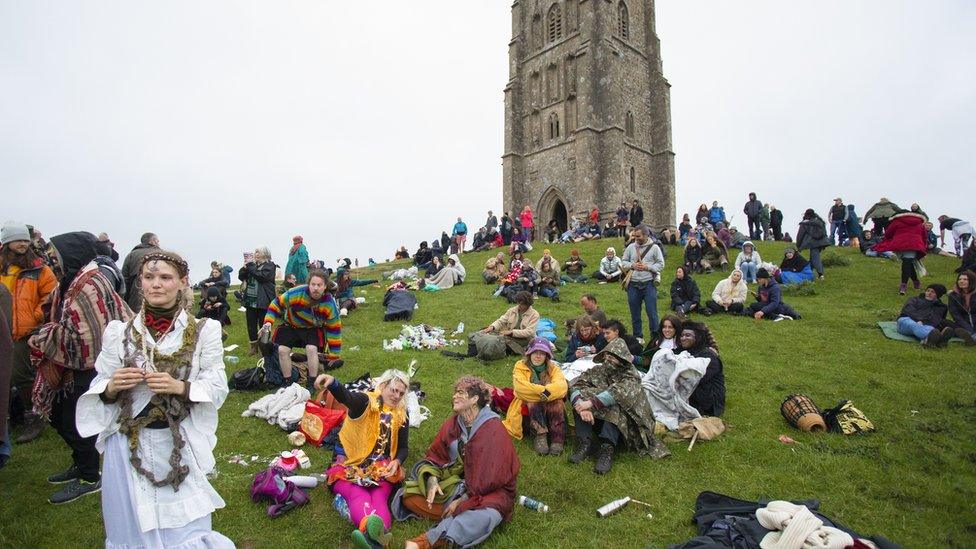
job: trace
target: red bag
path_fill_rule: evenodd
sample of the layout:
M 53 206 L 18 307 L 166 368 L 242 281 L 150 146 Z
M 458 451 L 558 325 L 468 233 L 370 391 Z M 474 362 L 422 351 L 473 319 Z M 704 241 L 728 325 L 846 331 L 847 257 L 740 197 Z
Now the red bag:
M 316 446 L 320 446 L 322 442 L 332 429 L 341 424 L 345 418 L 347 410 L 345 406 L 339 403 L 329 394 L 319 393 L 316 399 L 311 399 L 305 403 L 305 411 L 300 423 L 300 431 L 305 435 L 308 442 Z

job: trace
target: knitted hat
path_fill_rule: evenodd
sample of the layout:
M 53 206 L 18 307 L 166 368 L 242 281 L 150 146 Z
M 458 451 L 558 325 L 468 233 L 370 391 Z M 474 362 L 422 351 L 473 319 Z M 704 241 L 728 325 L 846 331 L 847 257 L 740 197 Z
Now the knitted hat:
M 926 290 L 930 289 L 934 290 L 936 294 L 938 299 L 940 299 L 948 292 L 945 286 L 941 284 L 935 283 L 936 284 L 931 284 L 926 287 Z
M 630 352 L 626 344 L 622 338 L 617 338 L 609 343 L 603 350 L 596 354 L 594 358 L 594 362 L 599 364 L 604 362 L 607 355 L 611 354 L 626 364 L 630 364 L 633 360 L 633 356 Z
M 536 351 L 541 351 L 545 353 L 550 360 L 552 357 L 552 345 L 547 339 L 540 337 L 535 337 L 531 342 L 527 348 L 525 353 L 526 357 Z
M 761 268 L 757 270 L 756 277 L 758 279 L 767 279 L 771 278 L 770 274 L 767 269 L 763 268 Z
M 0 244 L 5 245 L 15 241 L 30 240 L 30 232 L 25 224 L 7 221 L 0 230 Z

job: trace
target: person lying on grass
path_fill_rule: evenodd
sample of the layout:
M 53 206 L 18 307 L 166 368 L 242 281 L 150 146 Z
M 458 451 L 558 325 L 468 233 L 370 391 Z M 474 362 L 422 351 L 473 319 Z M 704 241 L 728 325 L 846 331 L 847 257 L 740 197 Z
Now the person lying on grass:
M 356 548 L 369 549 L 379 546 L 385 547 L 389 542 L 392 517 L 388 503 L 394 488 L 404 477 L 402 465 L 408 454 L 409 421 L 407 416 L 405 396 L 409 386 L 409 376 L 401 371 L 389 368 L 378 378 L 375 390 L 366 393 L 350 391 L 332 375 L 320 374 L 315 380 L 316 389 L 329 391 L 336 400 L 348 408 L 348 413 L 339 431 L 339 442 L 335 451 L 335 460 L 327 472 L 327 481 L 334 493 L 342 496 L 347 502 L 351 521 L 355 528 L 350 535 Z
M 595 473 L 604 474 L 610 471 L 615 450 L 619 446 L 628 445 L 639 453 L 658 459 L 669 456 L 670 452 L 654 435 L 654 418 L 642 388 L 640 376 L 632 364 L 633 356 L 622 338 L 615 338 L 593 359 L 598 365 L 580 374 L 574 381 L 570 389 L 576 433 L 579 443 L 577 449 L 569 458 L 569 463 L 578 464 L 588 458 L 596 447 Z
M 553 360 L 553 349 L 551 343 L 545 338 L 537 337 L 532 340 L 523 358 L 516 363 L 513 370 L 513 385 L 515 397 L 509 407 L 504 421 L 506 429 L 515 438 L 521 440 L 525 431 L 534 435 L 534 449 L 540 455 L 560 455 L 563 451 L 566 435 L 565 412 L 565 400 L 568 388 L 567 382 L 558 363 Z
M 406 549 L 428 549 L 434 547 L 471 547 L 484 542 L 499 525 L 510 520 L 514 504 L 520 463 L 512 441 L 498 415 L 491 411 L 489 386 L 480 377 L 463 376 L 455 384 L 452 399 L 453 412 L 442 425 L 423 459 L 415 465 L 408 479 L 394 497 L 392 507 L 398 519 L 423 518 L 440 521 L 424 533 L 406 542 Z
M 946 293 L 946 286 L 939 284 L 930 284 L 921 295 L 909 298 L 903 307 L 897 320 L 897 331 L 901 334 L 919 339 L 923 347 L 933 348 L 945 346 L 952 334 L 952 328 L 942 328 L 949 308 L 940 300 Z

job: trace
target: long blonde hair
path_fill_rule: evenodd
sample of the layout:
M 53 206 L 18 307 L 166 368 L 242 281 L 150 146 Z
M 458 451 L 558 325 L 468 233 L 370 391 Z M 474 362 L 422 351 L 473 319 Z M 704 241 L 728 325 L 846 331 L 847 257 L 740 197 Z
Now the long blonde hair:
M 406 394 L 409 390 L 410 382 L 410 378 L 408 374 L 398 369 L 386 369 L 376 381 L 375 386 L 377 392 L 381 393 L 388 384 L 394 381 L 398 381 L 402 383 L 404 387 L 404 398 L 401 398 L 397 406 L 401 411 L 406 410 Z

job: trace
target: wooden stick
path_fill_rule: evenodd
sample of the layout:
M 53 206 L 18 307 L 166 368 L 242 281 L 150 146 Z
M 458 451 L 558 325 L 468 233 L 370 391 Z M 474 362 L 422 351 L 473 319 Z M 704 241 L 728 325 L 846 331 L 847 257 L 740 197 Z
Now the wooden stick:
M 650 508 L 652 508 L 652 506 L 650 504 L 631 498 L 631 502 L 646 506 Z
M 690 452 L 695 444 L 699 435 L 699 431 L 696 429 L 688 448 L 688 452 Z

